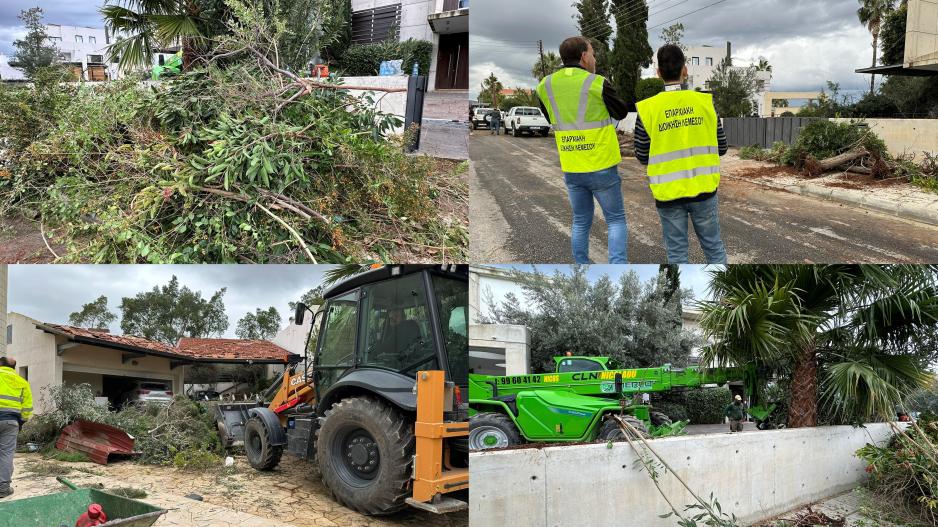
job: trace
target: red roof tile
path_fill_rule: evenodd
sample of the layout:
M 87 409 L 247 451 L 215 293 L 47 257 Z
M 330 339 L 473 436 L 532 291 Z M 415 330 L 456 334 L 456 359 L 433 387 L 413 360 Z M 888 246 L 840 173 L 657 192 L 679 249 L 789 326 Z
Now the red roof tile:
M 144 353 L 149 352 L 202 362 L 221 361 L 234 361 L 287 362 L 292 354 L 283 348 L 265 340 L 218 339 L 212 338 L 182 338 L 175 347 L 159 342 L 135 336 L 117 335 L 101 330 L 80 328 L 66 325 L 44 323 L 38 325 L 40 329 L 64 335 L 70 338 L 92 339 L 98 341 L 103 345 L 111 344 L 138 349 Z
M 124 346 L 129 346 L 164 354 L 177 354 L 175 348 L 163 343 L 135 336 L 117 335 L 101 330 L 80 328 L 71 326 L 45 323 L 41 325 L 57 331 L 67 336 L 94 339 Z
M 239 360 L 280 361 L 287 362 L 292 353 L 271 342 L 263 340 L 221 339 L 211 338 L 183 338 L 177 343 L 176 352 L 199 360 L 213 359 L 218 360 Z

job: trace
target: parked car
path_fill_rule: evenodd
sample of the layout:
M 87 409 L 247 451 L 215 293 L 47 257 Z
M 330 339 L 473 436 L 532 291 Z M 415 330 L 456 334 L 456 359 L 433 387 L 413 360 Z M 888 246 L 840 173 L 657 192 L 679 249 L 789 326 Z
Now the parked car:
M 473 110 L 472 123 L 471 122 L 473 130 L 483 127 L 489 129 L 491 128 L 490 122 L 491 120 L 491 115 L 496 110 L 486 107 L 478 107 Z M 500 110 L 501 120 L 504 126 L 505 118 L 505 113 Z
M 131 390 L 126 394 L 125 405 L 129 404 L 142 406 L 150 403 L 167 404 L 173 400 L 174 395 L 171 388 L 167 382 L 155 381 L 135 381 Z
M 193 393 L 194 394 L 190 397 L 194 400 L 199 401 L 209 401 L 220 400 L 221 396 L 220 392 L 212 390 L 200 390 Z
M 544 116 L 539 108 L 533 107 L 513 107 L 509 111 L 505 119 L 505 124 L 506 132 L 516 137 L 521 133 L 529 133 L 532 135 L 540 134 L 546 137 L 549 133 L 551 128 L 550 124 Z

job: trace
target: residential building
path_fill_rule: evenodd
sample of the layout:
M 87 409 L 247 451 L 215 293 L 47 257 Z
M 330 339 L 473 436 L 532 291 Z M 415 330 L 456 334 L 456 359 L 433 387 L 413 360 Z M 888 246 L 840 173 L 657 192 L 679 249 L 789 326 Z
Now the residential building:
M 119 72 L 116 64 L 108 61 L 107 46 L 111 45 L 111 37 L 106 29 L 80 26 L 70 26 L 55 24 L 47 24 L 46 29 L 50 43 L 56 46 L 60 53 L 60 60 L 70 68 L 76 77 L 88 81 L 102 81 L 118 78 Z
M 911 76 L 931 76 L 938 75 L 938 0 L 908 0 L 906 22 L 906 29 L 903 60 L 901 64 L 893 64 L 862 68 L 855 72 L 882 75 Z
M 9 313 L 7 335 L 8 339 L 7 352 L 16 359 L 18 373 L 29 381 L 37 400 L 35 406 L 38 412 L 47 411 L 49 402 L 43 395 L 53 386 L 85 383 L 90 385 L 98 396 L 107 398 L 111 406 L 116 406 L 135 381 L 155 380 L 168 383 L 176 394 L 184 393 L 186 371 L 188 367 L 198 363 L 223 364 L 284 364 L 293 358 L 291 353 L 268 341 L 247 341 L 232 339 L 181 339 L 177 345 L 173 346 L 139 337 L 111 334 L 106 330 L 81 328 L 38 321 L 18 313 Z
M 379 42 L 395 37 L 402 41 L 413 39 L 430 41 L 433 45 L 430 70 L 430 90 L 468 90 L 469 62 L 468 42 L 469 30 L 469 0 L 352 0 L 352 43 L 357 44 Z

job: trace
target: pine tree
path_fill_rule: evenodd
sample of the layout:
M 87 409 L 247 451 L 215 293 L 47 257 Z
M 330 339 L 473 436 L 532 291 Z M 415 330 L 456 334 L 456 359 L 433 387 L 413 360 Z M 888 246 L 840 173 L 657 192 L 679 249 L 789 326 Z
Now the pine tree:
M 609 22 L 609 0 L 578 0 L 574 5 L 579 13 L 575 17 L 577 21 L 579 30 L 581 35 L 591 40 L 596 60 L 598 74 L 607 76 L 610 57 L 609 42 L 612 32 L 612 28 Z
M 610 61 L 610 71 L 611 81 L 620 97 L 630 106 L 636 102 L 636 87 L 641 75 L 641 69 L 650 66 L 653 52 L 648 42 L 647 22 L 648 18 L 648 6 L 645 0 L 612 0 L 612 9 L 616 19 L 616 35 Z
M 14 41 L 13 45 L 16 50 L 11 65 L 17 68 L 22 69 L 27 78 L 32 79 L 40 69 L 47 67 L 53 64 L 58 54 L 57 48 L 48 41 L 45 25 L 42 21 L 43 12 L 41 8 L 36 7 L 22 11 L 19 17 L 24 24 L 27 32 L 24 38 Z

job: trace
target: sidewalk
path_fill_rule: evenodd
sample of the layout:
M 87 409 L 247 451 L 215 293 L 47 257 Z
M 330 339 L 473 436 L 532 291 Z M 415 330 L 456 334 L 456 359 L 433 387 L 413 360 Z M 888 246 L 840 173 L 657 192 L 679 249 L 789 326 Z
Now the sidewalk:
M 812 511 L 825 514 L 833 519 L 845 518 L 845 527 L 900 527 L 895 524 L 879 518 L 874 518 L 863 512 L 863 501 L 855 489 L 820 501 L 810 506 Z M 778 518 L 757 524 L 758 527 L 786 527 L 793 524 L 789 520 L 795 519 L 800 512 L 805 512 L 807 508 L 803 507 L 779 516 Z
M 817 178 L 808 179 L 795 174 L 793 168 L 752 160 L 744 160 L 737 157 L 738 151 L 731 150 L 722 160 L 723 176 L 797 194 L 812 196 L 890 215 L 912 221 L 938 226 L 938 194 L 932 193 L 906 182 L 865 182 L 863 176 L 834 171 Z
M 455 160 L 469 160 L 468 140 L 469 136 L 469 126 L 464 122 L 451 121 L 425 118 L 422 122 L 420 146 L 418 152 L 432 157 Z

